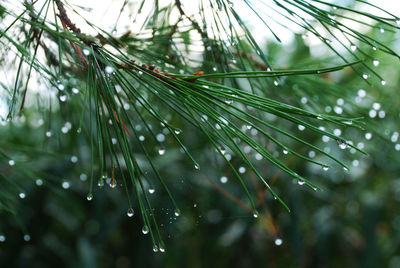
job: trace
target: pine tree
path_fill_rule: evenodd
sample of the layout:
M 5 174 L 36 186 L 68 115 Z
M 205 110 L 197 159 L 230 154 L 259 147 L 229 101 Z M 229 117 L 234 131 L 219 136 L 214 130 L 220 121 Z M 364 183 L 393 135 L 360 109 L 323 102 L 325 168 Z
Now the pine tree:
M 0 182 L 0 205 L 3 217 L 15 216 L 0 231 L 6 233 L 11 221 L 21 222 L 18 208 L 29 192 L 42 185 L 66 199 L 73 194 L 61 190 L 72 188 L 74 193 L 94 203 L 105 184 L 114 189 L 112 195 L 123 193 L 128 216 L 142 222 L 142 233 L 150 235 L 154 251 L 164 251 L 166 246 L 157 221 L 157 208 L 152 205 L 153 199 L 168 197 L 174 216 L 179 218 L 183 204 L 175 201 L 176 190 L 169 190 L 181 174 L 202 175 L 220 192 L 246 209 L 257 219 L 261 205 L 253 200 L 259 193 L 271 203 L 274 199 L 290 212 L 281 189 L 292 180 L 315 191 L 321 190 L 314 178 L 304 176 L 299 170 L 310 164 L 323 170 L 342 168 L 349 171 L 348 153 L 366 154 L 359 142 L 361 136 L 370 137 L 373 127 L 363 118 L 368 110 L 353 97 L 357 91 L 348 87 L 351 81 L 365 80 L 366 86 L 380 88 L 386 85 L 386 78 L 375 69 L 380 63 L 379 58 L 400 57 L 390 46 L 399 28 L 400 18 L 368 2 L 359 0 L 343 5 L 317 0 L 235 1 L 199 1 L 196 11 L 191 11 L 187 1 L 123 1 L 116 17 L 106 18 L 108 26 L 105 30 L 90 21 L 87 8 L 57 0 L 18 2 L 4 1 L 0 3 L 0 30 L 2 74 L 0 97 L 1 113 Z M 272 38 L 265 47 L 256 41 L 261 33 L 254 32 L 243 16 L 243 10 L 247 10 Z M 279 29 L 295 30 L 296 53 L 285 52 Z M 320 42 L 324 55 L 313 57 L 309 48 L 311 42 Z M 385 117 L 377 103 L 369 112 L 370 117 Z M 232 179 L 234 193 L 224 190 L 223 185 Z M 122 29 L 125 18 L 129 20 L 132 29 Z M 365 91 L 358 91 L 358 98 L 364 98 Z M 30 239 L 23 223 L 26 241 Z M 366 6 L 374 12 L 363 11 Z

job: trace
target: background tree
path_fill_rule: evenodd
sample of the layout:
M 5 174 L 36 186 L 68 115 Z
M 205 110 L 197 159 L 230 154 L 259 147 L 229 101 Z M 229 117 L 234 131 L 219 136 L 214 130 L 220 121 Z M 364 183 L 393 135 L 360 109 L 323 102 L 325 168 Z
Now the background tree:
M 393 98 L 398 78 L 396 45 L 399 20 L 397 16 L 365 1 L 345 3 L 296 0 L 266 1 L 200 1 L 195 9 L 182 1 L 114 1 L 119 12 L 106 18 L 106 28 L 91 22 L 88 15 L 95 11 L 67 1 L 0 2 L 1 25 L 0 30 L 2 72 L 1 93 L 2 117 L 0 157 L 1 247 L 0 259 L 11 266 L 33 264 L 43 267 L 62 263 L 66 266 L 127 266 L 131 263 L 156 266 L 160 262 L 187 266 L 226 265 L 254 266 L 267 260 L 271 266 L 376 265 L 398 265 L 398 219 L 394 217 L 399 184 L 392 176 L 398 172 L 398 100 Z M 246 9 L 272 38 L 265 45 L 256 41 L 258 33 L 248 27 L 253 22 L 244 20 Z M 284 27 L 295 31 L 295 38 L 287 45 L 280 44 Z M 152 255 L 151 249 L 163 252 L 167 246 L 169 254 L 148 258 L 137 258 Z M 333 256 L 332 252 L 343 253 L 344 257 Z M 319 50 L 312 44 L 320 42 Z

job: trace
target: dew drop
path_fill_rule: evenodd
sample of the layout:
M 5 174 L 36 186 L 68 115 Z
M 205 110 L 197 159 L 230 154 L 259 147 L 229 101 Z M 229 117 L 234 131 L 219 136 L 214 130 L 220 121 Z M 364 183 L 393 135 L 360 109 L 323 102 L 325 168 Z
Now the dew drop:
M 328 166 L 324 166 L 322 169 L 325 171 L 328 171 L 329 169 L 329 167 Z
M 179 209 L 175 209 L 174 214 L 176 217 L 179 217 L 181 213 Z
M 222 176 L 220 179 L 220 182 L 224 184 L 227 183 L 228 179 L 226 176 Z
M 5 242 L 6 238 L 4 235 L 0 235 L 0 242 Z
M 246 172 L 246 171 L 245 167 L 239 167 L 238 171 L 240 171 L 238 172 L 242 174 Z
M 234 101 L 230 99 L 226 99 L 223 101 L 227 104 L 232 104 L 233 102 Z
M 74 94 L 78 94 L 79 93 L 79 89 L 75 88 L 72 88 L 72 93 Z
M 298 185 L 304 185 L 306 183 L 304 181 L 298 180 L 297 184 L 298 182 Z
M 62 187 L 65 189 L 71 188 L 70 187 L 70 183 L 65 181 L 65 182 L 62 183 Z
M 276 238 L 274 242 L 275 244 L 275 245 L 279 246 L 282 245 L 283 241 L 282 239 L 278 238 Z
M 36 183 L 37 186 L 42 186 L 43 184 L 43 180 L 41 179 L 36 179 L 35 183 Z
M 117 183 L 114 177 L 110 182 L 109 186 L 111 187 L 109 188 L 115 188 L 117 185 Z
M 133 217 L 134 213 L 134 212 L 133 208 L 129 208 L 127 211 L 127 216 L 129 217 Z
M 302 131 L 306 128 L 302 125 L 298 125 L 298 129 L 301 131 Z
M 65 102 L 67 99 L 67 95 L 62 94 L 62 95 L 59 96 L 59 100 L 62 102 Z
M 105 68 L 105 72 L 109 74 L 111 74 L 113 72 L 113 68 L 110 66 L 106 66 Z
M 363 79 L 368 79 L 369 75 L 368 77 L 368 74 L 364 74 L 362 75 Z
M 279 86 L 279 82 L 277 80 L 273 80 L 275 81 L 273 82 L 275 86 Z
M 90 51 L 88 49 L 84 49 L 82 50 L 84 55 L 86 56 L 90 55 Z
M 26 197 L 25 193 L 21 192 L 20 194 L 19 192 L 19 196 L 22 200 L 23 199 Z
M 87 198 L 88 201 L 91 201 L 93 199 L 93 195 L 90 193 L 89 193 L 86 198 Z
M 356 45 L 352 44 L 350 47 L 350 48 L 353 52 L 356 51 L 357 47 Z
M 287 155 L 288 153 L 289 152 L 285 149 L 281 152 L 283 152 L 283 154 Z
M 14 166 L 15 165 L 15 161 L 13 160 L 9 160 L 8 163 L 10 166 Z
M 385 80 L 381 80 L 381 85 L 384 85 L 382 86 L 386 85 L 386 81 Z
M 259 214 L 258 211 L 254 211 L 253 216 L 254 218 L 258 218 Z
M 72 156 L 71 159 L 72 164 L 73 163 L 77 163 L 78 161 L 78 157 L 76 156 Z
M 65 88 L 66 87 L 62 84 L 58 84 L 57 87 L 60 91 L 63 91 Z
M 29 234 L 25 234 L 27 235 L 24 235 L 24 239 L 26 242 L 30 241 L 31 238 Z
M 155 245 L 153 247 L 153 252 L 158 252 L 158 247 L 159 246 Z
M 79 127 L 76 131 L 78 134 L 81 133 L 82 129 Z
M 160 246 L 159 248 L 160 252 L 164 253 L 165 251 L 165 249 L 164 248 Z
M 158 151 L 159 155 L 164 155 L 165 153 L 165 149 L 164 148 L 160 148 Z
M 197 164 L 196 165 L 195 163 L 194 168 L 198 170 L 200 169 L 200 166 Z
M 52 136 L 52 132 L 50 131 L 46 131 L 46 134 L 45 132 L 46 137 L 51 137 Z
M 381 62 L 377 59 L 373 59 L 372 63 L 373 63 L 374 66 L 378 66 L 380 63 Z
M 347 148 L 347 143 L 345 141 L 341 140 L 337 140 L 337 142 L 339 146 L 340 150 L 341 148 L 342 150 Z
M 380 32 L 383 33 L 385 32 L 385 29 L 384 28 L 380 28 Z
M 154 194 L 155 190 L 154 188 L 149 188 L 148 191 L 150 194 Z
M 173 131 L 176 133 L 174 134 L 178 135 L 183 131 L 179 129 L 177 129 Z
M 149 233 L 149 229 L 147 225 L 144 225 L 142 229 L 142 233 L 144 234 L 148 234 Z
M 348 171 L 350 170 L 346 167 L 343 167 L 344 171 Z

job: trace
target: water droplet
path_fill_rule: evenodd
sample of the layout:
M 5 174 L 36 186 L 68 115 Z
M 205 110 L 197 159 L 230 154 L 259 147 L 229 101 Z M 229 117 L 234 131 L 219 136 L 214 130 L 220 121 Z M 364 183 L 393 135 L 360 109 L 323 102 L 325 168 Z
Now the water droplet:
M 110 182 L 109 186 L 111 187 L 109 188 L 115 188 L 117 185 L 117 183 L 114 177 Z
M 279 86 L 279 81 L 275 80 L 273 81 L 275 82 L 273 82 L 275 86 Z
M 24 240 L 27 242 L 30 241 L 31 238 L 29 234 L 25 234 L 24 236 Z
M 328 171 L 329 169 L 329 167 L 328 166 L 324 166 L 322 169 L 325 171 Z
M 350 48 L 353 52 L 356 51 L 357 47 L 356 45 L 352 44 L 350 47 Z
M 142 141 L 146 140 L 145 139 L 145 137 L 141 135 L 140 137 L 139 135 L 139 140 Z
M 20 194 L 19 192 L 19 196 L 22 200 L 23 199 L 26 197 L 25 193 L 21 192 Z
M 149 187 L 148 191 L 150 194 L 154 194 L 155 190 L 156 189 L 150 188 Z
M 113 72 L 113 68 L 111 66 L 107 66 L 105 67 L 105 71 L 107 74 L 111 74 Z
M 65 181 L 65 182 L 62 183 L 62 187 L 65 189 L 71 188 L 70 187 L 70 183 Z
M 176 217 L 179 217 L 181 213 L 179 209 L 175 209 L 174 214 Z
M 309 100 L 305 97 L 302 97 L 301 99 L 301 103 L 306 104 L 308 101 Z
M 369 75 L 368 77 L 368 74 L 364 74 L 362 75 L 363 79 L 368 79 Z
M 381 85 L 384 85 L 382 86 L 386 85 L 386 81 L 385 80 L 381 80 Z
M 371 118 L 375 118 L 377 114 L 377 111 L 375 110 L 370 110 L 369 113 L 369 117 Z
M 8 163 L 10 166 L 14 166 L 15 165 L 15 161 L 13 160 L 9 160 Z
M 158 247 L 159 246 L 155 245 L 153 247 L 153 252 L 158 252 Z
M 183 131 L 179 129 L 175 129 L 174 131 L 176 135 L 178 135 Z
M 104 186 L 104 180 L 108 179 L 107 178 L 107 177 L 108 176 L 104 175 L 100 177 L 98 181 L 98 187 L 100 187 L 100 188 Z
M 76 131 L 78 134 L 81 133 L 82 129 L 79 127 Z
M 129 217 L 133 217 L 134 213 L 134 212 L 133 208 L 129 208 L 127 211 L 127 216 Z
M 372 133 L 369 133 L 369 132 L 365 134 L 365 138 L 368 140 L 370 140 L 372 137 Z
M 43 184 L 43 180 L 41 179 L 36 179 L 35 183 L 36 183 L 37 186 L 42 186 Z
M 164 148 L 160 148 L 158 151 L 159 155 L 164 155 L 166 150 Z
M 60 91 L 63 91 L 65 88 L 66 87 L 62 84 L 58 84 L 57 87 Z
M 194 168 L 198 170 L 200 169 L 200 166 L 197 164 L 196 165 L 195 163 Z
M 86 198 L 87 198 L 88 201 L 91 201 L 93 199 L 93 195 L 90 193 L 89 193 Z
M 275 244 L 275 245 L 279 246 L 282 245 L 283 241 L 282 239 L 278 238 L 276 238 L 274 242 Z
M 385 29 L 384 28 L 380 28 L 380 32 L 383 33 L 385 32 Z
M 282 154 L 286 154 L 284 155 L 288 154 L 288 150 L 284 149 L 282 152 L 284 153 Z
M 228 179 L 226 176 L 222 176 L 220 179 L 220 182 L 224 184 L 227 183 Z
M 344 171 L 348 171 L 350 170 L 346 167 L 343 167 Z
M 86 56 L 90 55 L 90 51 L 88 49 L 84 49 L 82 50 L 84 55 Z
M 242 174 L 246 172 L 246 171 L 245 167 L 239 167 L 238 171 L 240 171 L 238 172 Z
M 52 135 L 51 131 L 46 131 L 46 134 L 45 132 L 46 137 L 51 137 Z
M 223 101 L 227 104 L 232 104 L 233 102 L 234 101 L 230 99 L 226 99 Z
M 304 185 L 306 183 L 304 181 L 298 180 L 297 184 L 298 182 L 298 185 Z
M 142 233 L 144 234 L 148 234 L 149 233 L 149 229 L 147 225 L 144 225 L 142 229 Z
M 86 181 L 87 179 L 87 175 L 83 173 L 81 174 L 80 175 L 80 180 L 82 181 Z
M 164 248 L 160 246 L 159 248 L 160 252 L 164 253 L 165 251 L 165 249 Z
M 6 238 L 4 235 L 0 235 L 0 242 L 5 242 Z
M 343 140 L 337 140 L 337 142 L 339 146 L 340 150 L 341 148 L 342 150 L 347 148 L 347 143 Z
M 253 216 L 254 218 L 258 218 L 259 214 L 258 211 L 254 211 Z
M 373 59 L 372 63 L 373 63 L 374 66 L 378 66 L 380 63 L 381 62 L 377 59 Z
M 79 89 L 75 88 L 72 88 L 72 93 L 74 94 L 78 94 L 79 93 Z
M 298 125 L 298 129 L 301 131 L 302 131 L 306 128 L 302 125 Z
M 378 47 L 374 46 L 371 48 L 375 51 L 378 49 L 376 48 Z
M 67 95 L 61 94 L 59 97 L 59 99 L 61 102 L 65 102 L 67 99 Z
M 78 157 L 76 156 L 72 156 L 71 159 L 72 164 L 73 163 L 77 163 L 78 161 Z

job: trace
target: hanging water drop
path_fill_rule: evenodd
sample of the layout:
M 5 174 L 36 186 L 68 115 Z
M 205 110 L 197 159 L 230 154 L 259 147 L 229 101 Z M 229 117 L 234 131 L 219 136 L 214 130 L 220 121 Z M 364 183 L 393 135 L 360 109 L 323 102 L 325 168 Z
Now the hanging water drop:
M 84 55 L 86 56 L 90 55 L 90 51 L 88 49 L 84 49 L 82 50 Z
M 165 149 L 164 148 L 160 148 L 158 151 L 159 155 L 164 155 L 165 153 Z
M 298 185 L 304 185 L 306 183 L 304 181 L 298 180 L 297 184 L 298 182 Z
M 329 169 L 329 167 L 328 166 L 324 166 L 323 169 L 324 171 L 328 171 Z
M 142 233 L 144 234 L 148 234 L 149 233 L 149 229 L 147 225 L 144 225 L 142 229 Z
M 153 252 L 158 252 L 158 247 L 159 246 L 155 245 L 153 247 Z
M 282 245 L 283 241 L 282 239 L 278 238 L 276 238 L 274 242 L 275 244 L 275 245 L 279 246 Z
M 105 71 L 107 74 L 111 74 L 113 72 L 113 68 L 111 66 L 107 66 L 105 67 Z
M 177 129 L 173 131 L 176 133 L 174 134 L 178 135 L 183 131 L 179 129 Z
M 254 218 L 258 218 L 259 214 L 258 211 L 254 211 L 253 216 Z
M 342 150 L 347 148 L 347 143 L 345 141 L 341 140 L 337 140 L 337 142 L 339 146 L 340 150 L 341 148 Z
M 19 196 L 22 200 L 23 199 L 26 197 L 25 193 L 21 192 L 20 194 L 19 192 Z
M 384 85 L 382 86 L 386 85 L 386 81 L 385 80 L 381 80 L 381 85 Z
M 78 94 L 79 93 L 79 89 L 75 88 L 72 88 L 72 93 L 74 94 Z
M 200 169 L 200 166 L 197 164 L 196 165 L 195 163 L 194 168 L 198 170 Z
M 165 251 L 165 249 L 164 248 L 160 246 L 159 248 L 160 252 L 164 253 Z
M 86 198 L 87 198 L 88 201 L 90 201 L 94 198 L 93 197 L 92 193 L 89 193 Z
M 46 137 L 51 137 L 52 135 L 51 131 L 46 131 L 46 134 L 45 132 Z
M 109 183 L 110 188 L 115 188 L 117 185 L 117 183 L 114 177 L 112 180 L 111 178 L 110 185 Z
M 129 208 L 127 211 L 127 216 L 129 217 L 133 217 L 134 213 L 134 212 L 133 208 Z
M 67 99 L 67 95 L 62 94 L 62 95 L 59 96 L 59 100 L 62 102 L 65 102 Z
M 175 209 L 174 214 L 176 217 L 179 217 L 181 213 L 179 209 Z
M 352 51 L 356 51 L 357 47 L 356 45 L 352 44 L 350 47 L 350 48 Z
M 275 86 L 278 86 L 279 85 L 279 81 L 275 80 L 273 81 L 275 82 L 273 82 Z
M 228 179 L 226 176 L 222 176 L 220 179 L 220 182 L 224 184 L 227 183 Z
M 154 188 L 149 188 L 148 191 L 150 194 L 154 194 L 155 190 Z
M 378 66 L 380 63 L 381 62 L 377 59 L 373 59 L 372 63 L 373 63 L 374 66 Z
M 368 79 L 369 75 L 368 77 L 368 74 L 364 74 L 362 75 L 363 79 Z
M 5 242 L 6 238 L 4 235 L 0 235 L 0 242 Z
M 284 155 L 288 154 L 288 152 L 285 148 L 282 152 L 284 153 L 282 154 L 286 154 Z

